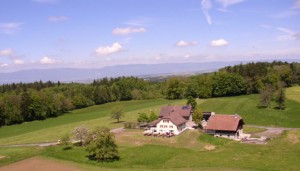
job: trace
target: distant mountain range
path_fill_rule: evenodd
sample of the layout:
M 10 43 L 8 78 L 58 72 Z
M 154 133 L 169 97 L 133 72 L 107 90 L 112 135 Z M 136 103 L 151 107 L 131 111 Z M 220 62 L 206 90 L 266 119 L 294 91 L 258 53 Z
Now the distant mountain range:
M 147 77 L 165 75 L 180 75 L 210 72 L 214 71 L 226 66 L 238 64 L 241 62 L 210 62 L 208 63 L 175 63 L 153 64 L 135 64 L 123 65 L 109 66 L 98 69 L 88 69 L 70 68 L 40 69 L 24 70 L 15 72 L 5 73 L 0 73 L 0 84 L 13 83 L 13 82 L 17 83 L 21 82 L 25 83 L 37 81 L 49 81 L 58 82 L 56 81 L 65 82 L 90 82 L 95 79 L 98 79 L 106 77 L 131 76 L 135 76 L 143 78 Z

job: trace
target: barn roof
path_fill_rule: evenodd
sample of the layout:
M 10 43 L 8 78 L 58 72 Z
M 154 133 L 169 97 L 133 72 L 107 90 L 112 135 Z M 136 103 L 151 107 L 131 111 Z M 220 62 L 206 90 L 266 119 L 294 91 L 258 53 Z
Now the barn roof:
M 207 125 L 205 129 L 210 130 L 217 130 L 232 131 L 236 131 L 238 128 L 240 121 L 241 121 L 243 125 L 244 123 L 241 116 L 237 115 L 230 115 L 218 114 L 210 116 L 209 121 L 208 119 Z

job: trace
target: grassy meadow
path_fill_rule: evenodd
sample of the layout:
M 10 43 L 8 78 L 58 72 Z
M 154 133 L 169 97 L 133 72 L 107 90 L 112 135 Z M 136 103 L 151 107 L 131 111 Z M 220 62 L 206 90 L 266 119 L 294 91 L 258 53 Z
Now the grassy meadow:
M 275 109 L 276 105 L 273 103 L 271 108 L 261 108 L 258 106 L 259 102 L 259 95 L 245 95 L 243 96 L 230 97 L 214 98 L 208 99 L 203 103 L 201 105 L 203 111 L 214 111 L 219 114 L 240 114 L 243 118 L 246 124 L 260 125 L 264 126 L 285 127 L 300 127 L 300 102 L 295 101 L 293 100 L 287 99 L 286 104 L 286 110 L 281 110 Z
M 166 170 L 187 170 L 191 169 L 212 170 L 298 170 L 300 167 L 299 159 L 300 155 L 300 131 L 286 131 L 279 137 L 273 139 L 266 145 L 243 144 L 238 142 L 219 138 L 215 138 L 204 134 L 196 130 L 192 131 L 187 131 L 180 135 L 172 138 L 152 137 L 144 137 L 141 130 L 127 130 L 116 135 L 116 139 L 121 157 L 120 161 L 109 163 L 98 163 L 93 161 L 89 161 L 86 157 L 87 153 L 84 148 L 74 147 L 69 150 L 65 150 L 61 147 L 49 147 L 45 148 L 27 147 L 13 147 L 15 148 L 0 147 L 0 156 L 5 156 L 0 159 L 0 166 L 4 165 L 37 155 L 52 159 L 72 162 L 84 170 L 96 170 L 100 169 L 111 170 L 121 169 L 134 170 L 159 169 Z M 0 127 L 0 145 L 56 141 L 77 126 L 84 125 L 90 128 L 97 126 L 106 126 L 110 128 L 115 128 L 122 127 L 124 123 L 115 123 L 115 120 L 110 119 L 110 112 L 113 107 L 117 105 L 123 105 L 125 110 L 125 117 L 122 121 L 135 121 L 139 113 L 143 112 L 148 113 L 151 111 L 158 113 L 161 106 L 169 104 L 184 104 L 187 100 L 180 100 L 172 101 L 161 99 L 153 99 L 155 100 L 132 101 L 118 102 L 95 106 L 83 109 L 75 110 L 62 116 L 41 121 L 37 121 L 10 126 Z M 283 127 L 300 127 L 300 87 L 287 88 L 287 98 L 286 109 L 281 111 L 274 108 L 264 109 L 257 107 L 259 100 L 259 95 L 249 95 L 233 97 L 213 98 L 209 99 L 199 100 L 201 106 L 203 111 L 214 111 L 217 113 L 232 114 L 237 113 L 241 115 L 247 124 Z M 246 133 L 252 133 L 264 131 L 264 129 L 245 126 Z
M 156 140 L 151 140 L 155 137 L 138 137 L 141 135 L 134 132 L 137 135 L 130 138 L 121 137 L 117 137 L 117 142 L 124 141 L 128 143 L 119 145 L 119 149 L 121 157 L 119 161 L 108 163 L 99 163 L 89 160 L 85 157 L 87 153 L 84 148 L 76 147 L 70 150 L 64 150 L 60 147 L 51 147 L 46 149 L 42 155 L 48 157 L 70 161 L 81 164 L 83 166 L 90 165 L 98 168 L 125 169 L 171 169 L 183 169 L 187 168 L 194 169 L 217 170 L 297 170 L 300 166 L 299 159 L 300 147 L 299 143 L 300 135 L 300 131 L 290 131 L 286 132 L 280 137 L 272 140 L 266 145 L 244 144 L 230 140 L 219 138 L 215 138 L 211 136 L 198 133 L 200 138 L 193 142 L 189 142 L 189 137 L 193 141 L 195 133 L 191 133 L 188 131 L 181 136 L 174 138 L 167 138 L 157 137 Z M 139 143 L 136 143 L 137 138 Z M 181 144 L 181 141 L 186 142 Z
M 60 138 L 67 133 L 71 133 L 74 128 L 78 126 L 84 125 L 90 128 L 98 126 L 105 126 L 110 128 L 114 128 L 123 127 L 123 122 L 118 123 L 114 120 L 110 119 L 110 113 L 111 109 L 115 106 L 120 105 L 124 106 L 125 116 L 122 120 L 127 121 L 135 121 L 139 113 L 143 112 L 150 113 L 150 111 L 159 112 L 161 106 L 171 104 L 186 103 L 182 100 L 178 100 L 172 101 L 161 99 L 156 99 L 154 100 L 130 101 L 108 103 L 103 105 L 99 105 L 73 111 L 67 114 L 60 116 L 56 118 L 52 118 L 42 121 L 36 121 L 10 126 L 5 126 L 0 128 L 0 145 L 13 144 L 27 143 L 44 142 L 51 142 L 56 141 Z
M 296 86 L 294 87 L 288 88 L 286 92 L 286 95 L 288 99 L 293 100 L 300 103 L 300 86 Z

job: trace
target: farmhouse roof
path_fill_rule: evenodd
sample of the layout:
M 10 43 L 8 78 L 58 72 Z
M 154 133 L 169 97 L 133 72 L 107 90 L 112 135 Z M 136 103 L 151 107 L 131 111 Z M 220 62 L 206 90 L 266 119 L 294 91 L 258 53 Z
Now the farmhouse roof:
M 207 125 L 205 129 L 210 130 L 217 130 L 232 131 L 236 131 L 238 128 L 240 122 L 242 122 L 243 125 L 244 123 L 241 116 L 237 115 L 229 115 L 221 114 L 217 114 L 215 115 L 210 116 L 209 121 L 208 119 Z
M 149 125 L 154 126 L 155 126 L 162 120 L 169 120 L 177 126 L 186 122 L 187 122 L 187 120 L 183 118 L 183 117 L 176 113 L 167 113 L 165 114 L 161 117 L 159 119 L 155 120 Z
M 153 121 L 152 122 L 150 125 L 151 126 L 156 126 L 161 120 L 161 118 L 159 118 Z
M 162 118 L 163 119 L 168 119 L 173 123 L 176 125 L 179 125 L 184 123 L 188 121 L 187 120 L 183 118 L 183 117 L 176 113 L 167 113 L 163 115 Z
M 176 113 L 176 114 L 181 116 L 184 117 L 188 117 L 190 116 L 192 111 L 192 107 L 190 106 L 164 106 L 161 108 L 160 117 L 161 117 L 165 115 L 166 114 Z

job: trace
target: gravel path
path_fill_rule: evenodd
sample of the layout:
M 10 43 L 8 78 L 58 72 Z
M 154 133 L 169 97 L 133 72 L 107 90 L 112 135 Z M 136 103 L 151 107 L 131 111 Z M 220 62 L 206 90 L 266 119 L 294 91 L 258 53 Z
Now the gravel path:
M 260 128 L 266 129 L 267 130 L 262 132 L 256 133 L 254 135 L 259 137 L 264 136 L 270 138 L 276 137 L 280 135 L 283 131 L 290 130 L 300 130 L 300 128 L 292 128 L 276 127 L 269 127 L 265 126 L 249 125 L 244 125 L 246 126 Z

